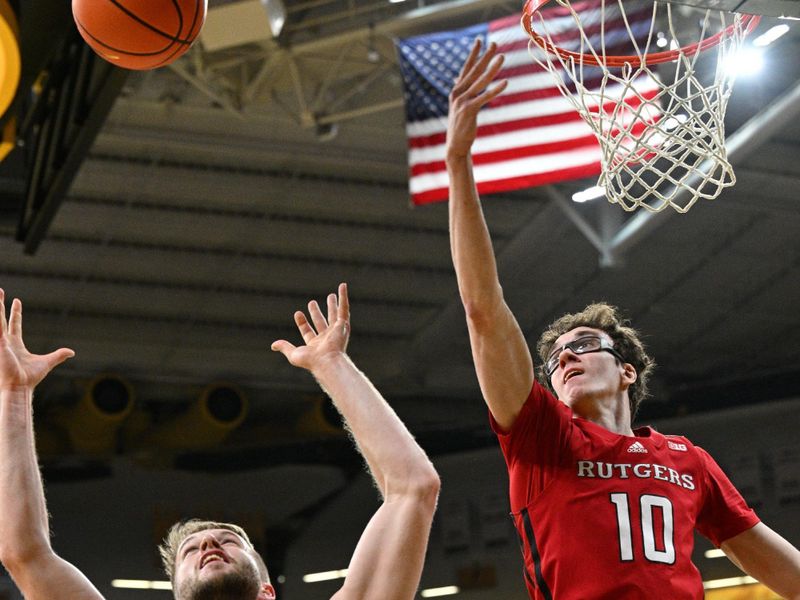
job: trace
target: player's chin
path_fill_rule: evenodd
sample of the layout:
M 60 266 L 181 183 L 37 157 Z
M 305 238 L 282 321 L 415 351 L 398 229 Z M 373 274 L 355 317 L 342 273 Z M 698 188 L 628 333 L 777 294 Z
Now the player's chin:
M 200 578 L 219 577 L 236 570 L 234 565 L 221 561 L 215 561 L 205 566 L 199 571 L 198 576 Z

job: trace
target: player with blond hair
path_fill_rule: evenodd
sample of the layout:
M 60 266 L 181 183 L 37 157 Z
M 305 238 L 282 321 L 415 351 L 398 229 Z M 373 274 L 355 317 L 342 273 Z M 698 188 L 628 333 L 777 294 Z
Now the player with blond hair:
M 440 484 L 434 467 L 389 405 L 345 353 L 350 333 L 350 312 L 346 286 L 341 284 L 337 294 L 328 295 L 326 317 L 315 300 L 308 304 L 308 317 L 298 310 L 293 317 L 304 342 L 297 346 L 283 339 L 272 343 L 272 349 L 283 354 L 291 364 L 310 371 L 338 408 L 379 489 L 383 501 L 365 529 L 355 549 L 345 581 L 333 598 L 337 600 L 410 600 L 416 596 Z M 32 399 L 34 388 L 52 369 L 75 354 L 65 347 L 45 355 L 34 355 L 26 349 L 22 339 L 22 303 L 14 301 L 7 321 L 3 293 L 0 289 L 0 502 L 0 559 L 27 600 L 98 600 L 103 596 L 81 572 L 54 552 L 50 542 L 48 515 L 34 444 Z M 273 600 L 277 597 L 265 565 L 244 531 L 234 524 L 192 520 L 174 525 L 160 549 L 176 600 Z

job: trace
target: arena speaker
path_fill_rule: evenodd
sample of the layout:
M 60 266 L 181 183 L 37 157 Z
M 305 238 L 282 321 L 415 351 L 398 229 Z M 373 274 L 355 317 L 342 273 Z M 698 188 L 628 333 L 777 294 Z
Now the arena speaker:
M 341 417 L 331 400 L 324 396 L 319 396 L 311 399 L 303 412 L 301 412 L 294 424 L 293 434 L 302 437 L 323 437 L 339 435 L 343 433 L 343 426 Z
M 227 383 L 213 383 L 204 388 L 198 399 L 191 403 L 187 409 L 178 415 L 157 424 L 143 436 L 137 446 L 142 449 L 160 448 L 174 450 L 197 450 L 212 447 L 219 444 L 245 420 L 249 406 L 247 398 L 237 386 Z
M 345 431 L 342 418 L 330 399 L 321 394 L 299 394 L 293 401 L 281 403 L 279 408 L 273 408 L 271 414 L 262 416 L 259 423 L 245 428 L 237 438 L 243 445 L 281 445 L 329 439 L 344 436 Z
M 96 376 L 87 385 L 85 391 L 76 404 L 69 408 L 57 410 L 54 414 L 54 422 L 58 423 L 66 432 L 73 450 L 77 453 L 93 455 L 104 455 L 113 454 L 117 449 L 117 433 L 120 426 L 134 408 L 134 390 L 130 383 L 119 375 L 106 373 Z

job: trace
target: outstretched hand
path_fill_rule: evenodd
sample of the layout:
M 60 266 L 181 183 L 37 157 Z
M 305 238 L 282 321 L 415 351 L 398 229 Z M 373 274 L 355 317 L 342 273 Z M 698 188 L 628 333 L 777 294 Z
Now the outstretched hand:
M 295 312 L 294 318 L 305 345 L 296 346 L 285 340 L 278 340 L 272 343 L 271 349 L 282 353 L 292 365 L 310 370 L 312 370 L 328 358 L 345 353 L 350 334 L 349 311 L 349 303 L 346 283 L 341 283 L 338 288 L 338 296 L 332 293 L 327 296 L 327 319 L 323 314 L 317 302 L 313 300 L 309 302 L 308 307 L 311 323 L 302 311 Z
M 477 134 L 477 116 L 480 109 L 504 91 L 508 84 L 508 80 L 501 80 L 491 87 L 489 86 L 499 72 L 504 60 L 503 55 L 498 55 L 496 43 L 491 43 L 484 54 L 480 55 L 482 45 L 480 39 L 476 39 L 472 49 L 450 94 L 449 99 L 447 142 L 447 153 L 449 157 L 462 157 L 468 155 Z
M 22 339 L 22 302 L 18 299 L 14 299 L 11 306 L 10 315 L 6 320 L 5 298 L 3 290 L 0 288 L 0 389 L 23 388 L 34 388 L 55 367 L 74 355 L 74 350 L 63 348 L 45 355 L 38 355 L 30 353 L 26 348 Z

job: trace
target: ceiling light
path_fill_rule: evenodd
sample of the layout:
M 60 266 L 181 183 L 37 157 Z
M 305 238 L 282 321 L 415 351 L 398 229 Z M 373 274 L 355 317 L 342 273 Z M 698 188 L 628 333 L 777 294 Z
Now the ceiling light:
M 577 192 L 572 195 L 572 200 L 578 203 L 582 203 L 605 196 L 605 188 L 601 186 L 593 186 L 584 190 Z
M 725 557 L 727 555 L 720 549 L 715 549 L 717 548 L 705 551 L 704 557 L 709 559 Z
M 171 581 L 156 581 L 132 579 L 113 579 L 110 585 L 115 588 L 134 589 L 172 590 Z
M 676 114 L 664 120 L 663 124 L 661 124 L 664 130 L 669 131 L 684 123 L 688 120 L 688 115 L 684 114 Z
M 271 33 L 274 38 L 277 38 L 281 32 L 286 20 L 286 9 L 282 0 L 260 0 L 262 6 L 267 15 L 268 20 Z
M 315 136 L 318 142 L 329 142 L 336 138 L 338 131 L 338 123 L 318 123 L 315 127 Z
M 420 594 L 422 598 L 427 598 L 451 595 L 457 594 L 461 591 L 458 586 L 450 585 L 452 586 L 446 586 L 435 588 L 429 588 L 421 590 Z
M 751 76 L 761 71 L 764 64 L 762 50 L 750 47 L 745 47 L 738 52 L 730 55 L 726 58 L 725 70 L 729 76 Z
M 789 26 L 786 24 L 780 24 L 773 27 L 753 40 L 752 44 L 755 46 L 760 47 L 766 46 L 775 41 L 789 31 Z
M 703 584 L 705 589 L 715 589 L 745 585 L 755 584 L 759 581 L 749 576 L 740 576 L 738 577 L 733 577 L 713 580 L 705 581 Z
M 312 583 L 342 578 L 346 577 L 348 569 L 341 569 L 337 570 L 334 570 L 307 574 L 302 577 L 304 583 Z

